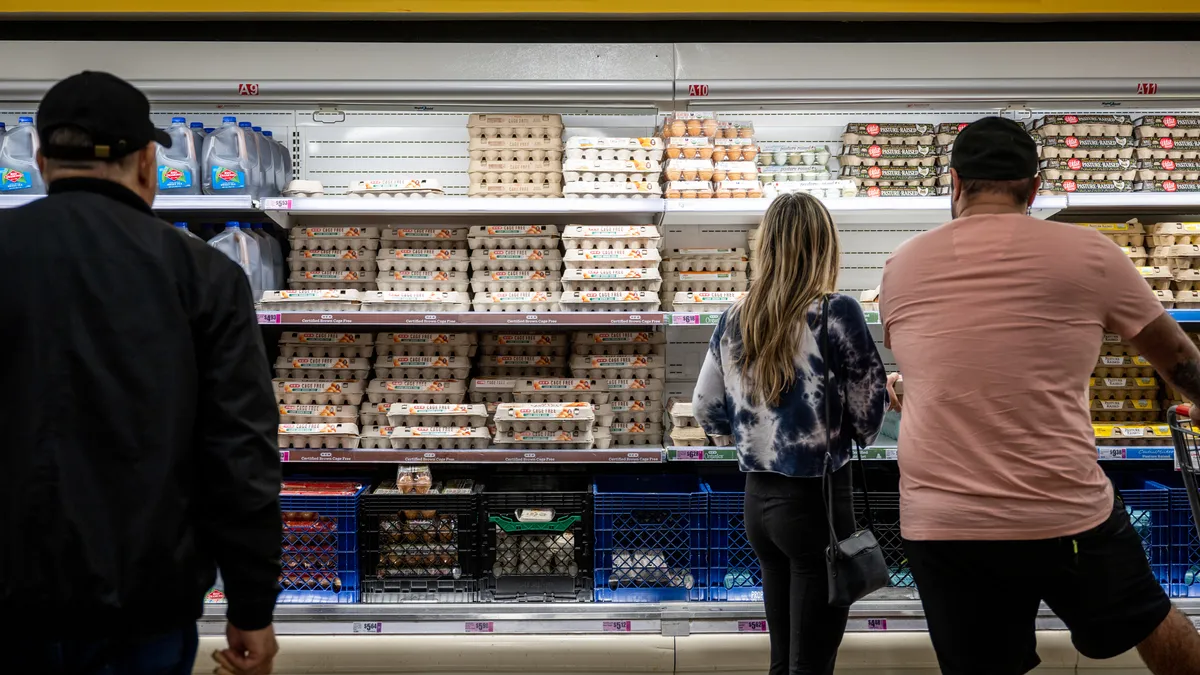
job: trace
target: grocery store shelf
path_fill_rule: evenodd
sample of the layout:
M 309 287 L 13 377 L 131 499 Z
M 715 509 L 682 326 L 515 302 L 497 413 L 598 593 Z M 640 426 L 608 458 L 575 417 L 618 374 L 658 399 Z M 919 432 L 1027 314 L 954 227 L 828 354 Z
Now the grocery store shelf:
M 1173 193 L 1133 192 L 1131 193 L 1096 194 L 1071 194 L 1066 197 L 1066 214 L 1123 210 L 1134 210 L 1140 213 L 1151 212 L 1177 214 L 1200 213 L 1200 193 Z
M 1099 446 L 1098 451 L 1098 459 L 1106 461 L 1140 460 L 1153 461 L 1171 461 L 1174 457 L 1174 449 L 1170 446 L 1150 446 L 1128 447 Z M 669 446 L 665 449 L 667 461 L 695 461 L 714 462 L 737 461 L 736 449 L 732 447 L 695 447 Z M 863 449 L 862 455 L 863 461 L 893 461 L 898 458 L 897 447 L 878 446 Z
M 198 196 L 157 196 L 153 205 L 154 210 L 160 211 L 222 212 L 220 213 L 248 212 L 256 210 L 250 196 L 223 196 L 202 195 Z M 6 195 L 0 197 L 0 209 L 21 207 L 42 197 L 38 195 Z
M 635 313 L 619 312 L 487 312 L 417 313 L 375 312 L 270 312 L 258 311 L 258 324 L 265 325 L 347 325 L 370 326 L 414 325 L 437 326 L 456 325 L 486 327 L 521 326 L 537 327 L 542 326 L 647 326 L 664 325 L 664 314 L 660 312 Z
M 1177 321 L 1182 323 L 1187 322 L 1200 322 L 1200 310 L 1192 309 L 1172 309 L 1167 311 Z
M 376 463 L 497 463 L 578 464 L 609 463 L 627 464 L 640 463 L 660 463 L 664 461 L 664 450 L 659 447 L 584 449 L 527 449 L 430 450 L 414 449 L 399 450 L 291 449 L 280 449 L 281 462 L 312 462 L 335 463 L 339 462 Z
M 314 217 L 329 216 L 343 216 L 386 217 L 390 223 L 428 222 L 433 219 L 440 224 L 495 224 L 536 222 L 540 223 L 607 224 L 643 224 L 658 221 L 664 209 L 663 199 L 546 199 L 526 198 L 498 199 L 455 197 L 413 198 L 379 198 L 320 197 L 264 199 L 261 204 L 264 211 L 281 225 L 290 226 L 294 217 L 303 217 L 306 222 Z

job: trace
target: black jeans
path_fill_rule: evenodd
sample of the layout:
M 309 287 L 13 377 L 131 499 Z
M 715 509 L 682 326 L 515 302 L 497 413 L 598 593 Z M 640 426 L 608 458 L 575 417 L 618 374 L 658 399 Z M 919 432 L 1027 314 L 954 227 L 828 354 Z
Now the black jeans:
M 771 651 L 770 675 L 832 675 L 848 617 L 848 609 L 828 605 L 827 573 L 824 555 L 830 541 L 821 478 L 793 478 L 767 473 L 749 473 L 746 482 L 745 516 L 747 534 L 761 564 Z M 852 534 L 854 527 L 851 475 L 851 465 L 847 465 L 833 474 L 834 525 L 839 539 Z

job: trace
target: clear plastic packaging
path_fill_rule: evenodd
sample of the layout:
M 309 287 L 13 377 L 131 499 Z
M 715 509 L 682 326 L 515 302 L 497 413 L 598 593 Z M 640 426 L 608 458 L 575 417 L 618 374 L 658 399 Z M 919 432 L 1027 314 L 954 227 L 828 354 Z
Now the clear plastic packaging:
M 475 272 L 471 280 L 471 285 L 473 292 L 478 293 L 552 291 L 561 288 L 561 272 L 540 270 L 486 271 L 481 270 Z
M 566 183 L 563 188 L 563 196 L 569 198 L 629 199 L 652 198 L 662 198 L 662 190 L 659 182 L 643 181 L 609 182 L 586 182 L 578 181 Z
M 382 356 L 400 355 L 407 356 L 452 355 L 460 357 L 469 357 L 475 355 L 477 339 L 474 333 L 414 332 L 383 332 L 376 337 L 376 350 Z
M 540 354 L 506 355 L 481 355 L 478 359 L 479 374 L 486 378 L 510 378 L 565 375 L 566 367 L 566 359 L 562 356 Z
M 304 271 L 291 273 L 287 281 L 288 287 L 295 289 L 343 289 L 375 290 L 377 273 L 373 271 Z
M 494 418 L 498 430 L 503 433 L 518 432 L 574 432 L 591 430 L 596 420 L 592 405 L 588 403 L 567 402 L 569 403 L 502 403 L 498 405 Z
M 470 282 L 466 274 L 459 272 L 393 270 L 386 272 L 380 272 L 375 279 L 375 283 L 380 291 L 414 291 L 437 292 L 453 292 L 466 293 L 470 288 Z
M 288 267 L 292 272 L 311 271 L 376 271 L 376 251 L 365 248 L 359 249 L 329 250 L 308 249 L 291 251 L 287 258 Z
M 357 448 L 359 443 L 358 428 L 356 424 L 350 423 L 323 423 L 319 424 L 278 424 L 278 442 L 280 448 L 300 448 L 353 449 Z
M 677 158 L 667 160 L 664 171 L 668 181 L 674 182 L 687 181 L 685 182 L 708 181 L 713 180 L 714 162 L 710 159 L 691 159 Z
M 293 228 L 288 232 L 292 250 L 355 250 L 364 249 L 373 251 L 379 248 L 380 232 L 378 227 L 299 227 Z
M 635 291 L 658 293 L 662 283 L 662 277 L 656 268 L 627 268 L 625 269 L 570 269 L 563 272 L 562 285 L 566 292 L 600 291 L 608 292 Z
M 366 395 L 372 404 L 406 402 L 456 404 L 462 403 L 466 393 L 465 382 L 458 380 L 389 380 L 375 379 L 370 382 L 366 389 Z
M 755 199 L 762 198 L 764 193 L 761 186 L 757 180 L 724 180 L 715 184 L 713 196 L 718 199 L 743 199 L 748 198 Z
M 359 414 L 359 407 L 354 405 L 318 405 L 280 404 L 279 409 L 280 421 L 285 424 L 322 423 L 357 423 Z
M 275 368 L 278 378 L 296 380 L 312 379 L 329 380 L 362 380 L 370 373 L 369 359 L 363 358 L 333 357 L 289 357 L 281 356 L 276 359 Z
M 714 193 L 712 184 L 711 182 L 699 180 L 695 181 L 687 181 L 680 180 L 668 182 L 664 191 L 664 196 L 669 199 L 703 199 L 712 198 Z
M 710 313 L 723 312 L 744 296 L 745 292 L 676 292 L 672 303 L 674 311 L 683 312 Z
M 467 359 L 449 355 L 426 356 L 415 355 L 411 356 L 380 356 L 375 363 L 376 377 L 395 380 L 412 379 L 464 379 L 468 376 L 471 364 Z
M 562 176 L 567 183 L 580 182 L 614 182 L 618 183 L 631 182 L 659 182 L 663 166 L 656 160 L 578 160 L 566 159 L 562 166 Z
M 757 181 L 758 173 L 758 167 L 756 163 L 751 161 L 719 161 L 715 163 L 712 179 L 715 184 L 724 181 Z
M 473 300 L 474 311 L 481 312 L 542 312 L 559 311 L 560 292 L 500 292 L 476 294 Z
M 273 379 L 272 383 L 277 402 L 283 404 L 360 405 L 363 399 L 365 383 L 362 381 L 293 380 Z
M 362 291 L 346 289 L 315 289 L 311 290 L 265 291 L 259 305 L 262 310 L 269 311 L 359 311 Z
M 459 404 L 455 405 L 439 404 L 395 403 L 390 406 L 387 418 L 391 426 L 416 427 L 486 427 L 488 415 L 485 407 L 481 404 Z
M 562 311 L 582 312 L 603 311 L 635 311 L 640 312 L 657 310 L 659 306 L 659 297 L 657 293 L 650 291 L 578 291 L 564 292 L 560 299 L 560 307 Z
M 489 448 L 491 435 L 486 427 L 397 427 L 393 428 L 389 438 L 394 449 L 427 450 L 484 449 Z
M 577 355 L 616 355 L 653 354 L 661 356 L 665 354 L 666 336 L 664 332 L 646 331 L 615 331 L 611 332 L 576 332 L 573 337 L 573 353 Z
M 619 138 L 578 137 L 568 137 L 565 148 L 566 161 L 582 160 L 661 161 L 663 157 L 664 143 L 662 139 L 656 137 L 638 138 L 623 137 Z
M 565 249 L 605 250 L 620 249 L 659 249 L 661 244 L 661 238 L 658 228 L 653 225 L 568 225 L 562 236 L 562 242 Z
M 662 380 L 665 376 L 665 361 L 663 357 L 652 354 L 634 354 L 630 355 L 576 355 L 571 358 L 570 365 L 573 376 L 598 380 L 605 379 L 653 379 Z
M 378 269 L 385 272 L 396 270 L 449 271 L 468 272 L 470 261 L 468 251 L 461 249 L 386 249 L 379 251 L 377 257 Z
M 737 162 L 742 161 L 754 162 L 760 155 L 760 148 L 754 142 L 752 138 L 740 138 L 715 138 L 712 156 L 713 162 L 733 161 Z
M 375 311 L 398 312 L 468 312 L 470 306 L 467 293 L 459 292 L 392 291 L 367 291 L 363 296 L 362 311 L 367 312 Z
M 695 112 L 686 111 L 669 113 L 665 116 L 661 128 L 662 136 L 668 140 L 668 145 L 672 138 L 688 137 L 709 140 L 717 136 L 719 126 L 714 114 L 710 112 Z
M 595 380 L 572 378 L 540 378 L 517 380 L 512 391 L 512 401 L 524 403 L 559 402 L 585 402 L 599 405 L 610 402 L 611 394 L 603 383 Z
M 597 250 L 569 249 L 563 259 L 566 269 L 608 269 L 631 268 L 657 268 L 662 258 L 656 248 L 648 249 L 619 249 Z
M 473 403 L 482 403 L 486 404 L 504 402 L 512 402 L 517 380 L 513 379 L 477 378 L 470 381 L 470 398 Z
M 371 333 L 326 333 L 284 332 L 279 339 L 279 346 L 281 357 L 371 357 L 374 350 Z
M 529 270 L 558 272 L 562 270 L 562 254 L 556 249 L 477 249 L 472 252 L 470 260 L 471 266 L 476 272 L 483 271 L 525 271 Z
M 402 494 L 429 494 L 433 488 L 433 478 L 431 468 L 427 465 L 399 465 L 396 470 L 396 479 L 395 483 L 396 491 Z M 392 433 L 396 432 L 393 427 Z
M 470 249 L 557 249 L 559 240 L 559 230 L 557 225 L 500 225 L 474 226 L 470 228 L 468 241 Z

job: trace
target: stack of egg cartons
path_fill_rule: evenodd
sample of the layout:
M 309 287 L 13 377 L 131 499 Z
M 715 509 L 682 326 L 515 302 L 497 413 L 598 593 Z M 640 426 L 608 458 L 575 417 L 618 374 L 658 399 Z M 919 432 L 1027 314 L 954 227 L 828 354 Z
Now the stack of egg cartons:
M 472 114 L 468 120 L 470 165 L 468 171 L 470 179 L 469 197 L 560 197 L 562 193 L 563 175 L 562 171 L 563 127 L 561 116 L 556 114 Z
M 1137 172 L 1132 119 L 1127 115 L 1091 114 L 1086 115 L 1063 114 L 1059 115 L 1047 115 L 1033 122 L 1031 132 L 1039 144 L 1040 166 L 1042 181 L 1040 194 L 1095 193 L 1129 192 L 1133 190 Z
M 1197 289 L 1200 276 L 1200 223 L 1188 222 L 1165 222 L 1147 226 L 1147 237 L 1151 263 L 1157 265 L 1165 260 L 1171 275 L 1171 288 L 1173 307 L 1183 309 L 1193 309 L 1200 308 L 1200 293 Z
M 640 312 L 658 310 L 660 302 L 659 289 L 663 280 L 659 271 L 661 239 L 656 225 L 569 225 L 561 238 L 567 251 L 564 260 L 567 268 L 563 275 L 563 292 L 559 304 L 563 311 L 617 311 Z
M 559 233 L 557 225 L 498 225 L 494 226 L 475 226 L 471 228 L 468 241 L 471 252 L 473 302 L 475 311 L 509 312 L 556 311 L 558 306 L 562 265 L 562 256 L 559 250 Z
M 301 227 L 293 227 L 289 233 L 291 248 L 288 258 L 289 275 L 287 285 L 288 290 L 325 289 L 341 289 L 367 291 L 376 289 L 377 268 L 376 263 L 377 251 L 380 247 L 380 229 L 376 227 Z
M 856 195 L 872 197 L 909 196 L 927 196 L 949 193 L 949 175 L 941 172 L 938 166 L 940 150 L 935 144 L 937 130 L 932 124 L 880 122 L 856 122 L 848 124 L 842 136 L 843 150 L 839 160 L 841 165 L 840 178 L 853 182 Z
M 662 197 L 662 191 L 659 182 L 661 176 L 664 143 L 661 138 L 618 138 L 572 137 L 567 140 L 563 168 L 565 182 L 563 193 L 567 198 L 635 198 Z
M 1164 258 L 1156 262 L 1152 261 L 1150 251 L 1154 248 L 1153 237 L 1148 238 L 1146 229 L 1136 218 L 1125 222 L 1082 222 L 1076 224 L 1089 228 L 1102 234 L 1118 245 L 1145 279 L 1165 306 L 1170 307 L 1174 301 L 1172 283 L 1174 274 Z M 1164 250 L 1164 255 L 1170 251 Z
M 703 429 L 699 427 L 694 415 L 692 402 L 675 400 L 670 405 L 669 414 L 671 422 L 671 428 L 669 433 L 671 445 L 681 447 L 701 447 L 710 445 L 709 440 Z
M 1094 422 L 1119 424 L 1128 423 L 1152 423 L 1161 421 L 1163 415 L 1160 403 L 1161 395 L 1156 381 L 1153 366 L 1131 346 L 1123 343 L 1117 335 L 1106 334 L 1090 385 L 1092 418 Z
M 1136 150 L 1139 183 L 1136 189 L 1143 191 L 1164 192 L 1176 192 L 1195 191 L 1200 189 L 1200 115 L 1159 115 L 1141 117 L 1134 125 L 1138 146 Z
M 607 429 L 614 445 L 620 447 L 648 446 L 661 445 L 663 438 L 663 380 L 665 376 L 665 333 L 649 331 L 622 331 L 618 332 L 581 332 L 574 335 L 570 365 L 573 376 L 583 381 L 596 382 L 609 393 L 608 401 L 598 406 L 598 416 L 602 421 L 612 420 Z
M 716 313 L 722 312 L 743 296 L 748 288 L 748 271 L 751 265 L 745 248 L 682 248 L 670 250 L 662 265 L 664 280 L 664 298 L 670 298 L 669 303 L 664 301 L 664 310 L 677 312 Z
M 280 336 L 274 384 L 280 411 L 279 442 L 281 448 L 338 448 L 351 449 L 359 447 L 359 428 L 356 422 L 373 349 L 370 334 L 344 333 L 311 333 L 287 332 Z
M 665 140 L 667 158 L 664 173 L 666 181 L 665 196 L 672 199 L 709 198 L 758 198 L 764 195 L 758 179 L 758 148 L 753 139 L 753 125 L 747 122 L 717 121 L 712 113 L 682 112 L 672 114 L 665 118 L 661 132 Z
M 612 420 L 603 418 L 600 408 L 609 402 L 610 395 L 600 381 L 566 377 L 535 377 L 498 381 L 512 388 L 502 391 L 500 386 L 488 388 L 483 385 L 473 392 L 473 396 L 506 399 L 498 403 L 495 415 L 496 430 L 494 441 L 498 447 L 549 449 L 568 449 L 609 448 L 611 437 L 605 423 Z
M 534 332 L 502 333 L 487 332 L 480 335 L 480 348 L 476 363 L 478 376 L 472 381 L 470 388 L 472 400 L 486 406 L 489 426 L 493 425 L 496 408 L 501 402 L 512 402 L 511 393 L 518 379 L 564 377 L 567 372 L 567 335 L 560 333 L 538 333 Z
M 363 294 L 362 311 L 415 312 L 460 312 L 470 310 L 470 300 L 466 282 L 469 266 L 469 254 L 465 242 L 466 230 L 434 227 L 387 227 L 382 232 L 384 247 L 380 249 L 376 260 L 379 270 L 380 290 Z

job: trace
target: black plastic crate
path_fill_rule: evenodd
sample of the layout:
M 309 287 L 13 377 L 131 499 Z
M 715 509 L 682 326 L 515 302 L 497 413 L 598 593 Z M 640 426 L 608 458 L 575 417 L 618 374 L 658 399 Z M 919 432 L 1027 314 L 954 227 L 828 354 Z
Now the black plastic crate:
M 592 600 L 591 558 L 592 554 L 592 520 L 591 497 L 586 477 L 522 476 L 491 480 L 482 493 L 483 567 L 481 599 L 485 601 L 582 602 Z M 522 521 L 517 513 L 524 509 L 540 509 L 554 512 L 545 522 Z

